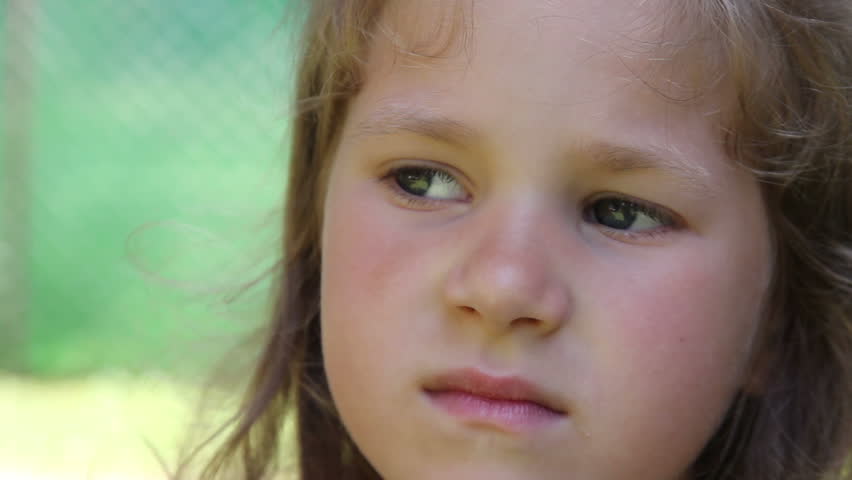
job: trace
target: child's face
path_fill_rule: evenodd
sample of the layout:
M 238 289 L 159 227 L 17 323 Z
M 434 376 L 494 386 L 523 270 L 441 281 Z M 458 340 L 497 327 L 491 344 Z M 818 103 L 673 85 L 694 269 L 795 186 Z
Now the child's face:
M 745 369 L 772 269 L 768 225 L 757 183 L 724 156 L 714 94 L 694 102 L 673 103 L 660 93 L 683 94 L 675 84 L 697 76 L 688 63 L 654 59 L 660 53 L 648 45 L 673 25 L 648 33 L 660 19 L 649 2 L 479 0 L 463 28 L 474 26 L 467 49 L 443 59 L 396 55 L 386 35 L 378 35 L 370 53 L 364 90 L 352 101 L 330 174 L 323 229 L 322 324 L 325 364 L 334 400 L 352 437 L 385 479 L 508 479 L 657 480 L 689 478 L 688 468 L 719 424 L 735 393 L 747 382 Z M 439 3 L 406 1 L 400 15 L 388 11 L 384 20 L 410 44 L 432 38 Z M 515 389 L 511 384 L 470 379 L 475 372 L 494 377 L 516 376 L 538 387 L 542 396 Z M 441 383 L 440 376 L 462 369 L 462 379 Z M 515 395 L 530 402 L 487 399 Z

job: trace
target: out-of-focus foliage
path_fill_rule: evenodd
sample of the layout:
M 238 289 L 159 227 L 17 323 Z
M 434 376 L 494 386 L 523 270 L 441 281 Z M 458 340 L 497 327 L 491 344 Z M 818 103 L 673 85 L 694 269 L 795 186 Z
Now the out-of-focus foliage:
M 280 0 L 85 0 L 39 0 L 33 20 L 33 47 L 26 52 L 34 62 L 31 131 L 31 179 L 31 184 L 28 268 L 30 294 L 22 361 L 32 373 L 51 376 L 84 373 L 106 369 L 172 369 L 208 363 L 259 320 L 265 307 L 262 289 L 229 307 L 221 299 L 273 261 L 277 224 L 276 208 L 284 183 L 283 135 L 287 125 L 288 69 L 291 63 L 286 47 L 287 32 L 278 27 L 286 4 Z M 22 45 L 0 43 L 0 55 L 21 54 Z M 3 117 L 0 126 L 16 120 Z

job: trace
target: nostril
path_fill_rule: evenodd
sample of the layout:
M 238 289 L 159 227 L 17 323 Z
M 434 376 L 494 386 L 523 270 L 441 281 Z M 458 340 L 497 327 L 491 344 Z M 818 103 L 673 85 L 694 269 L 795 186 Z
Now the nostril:
M 461 306 L 460 309 L 466 313 L 474 313 L 477 311 L 473 308 L 468 306 Z
M 511 323 L 511 325 L 516 327 L 525 325 L 536 326 L 540 323 L 540 320 L 534 318 L 528 317 L 522 317 L 514 319 Z

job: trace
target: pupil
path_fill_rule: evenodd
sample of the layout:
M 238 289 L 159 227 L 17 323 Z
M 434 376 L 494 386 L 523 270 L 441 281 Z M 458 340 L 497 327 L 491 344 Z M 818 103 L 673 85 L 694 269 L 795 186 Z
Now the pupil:
M 428 172 L 416 170 L 407 170 L 399 173 L 398 178 L 398 183 L 402 189 L 411 194 L 421 196 L 426 194 L 431 184 L 432 175 Z
M 637 215 L 636 209 L 632 205 L 627 202 L 619 200 L 607 200 L 599 202 L 595 207 L 594 210 L 596 221 L 608 227 L 616 229 L 626 229 L 630 227 L 636 219 Z

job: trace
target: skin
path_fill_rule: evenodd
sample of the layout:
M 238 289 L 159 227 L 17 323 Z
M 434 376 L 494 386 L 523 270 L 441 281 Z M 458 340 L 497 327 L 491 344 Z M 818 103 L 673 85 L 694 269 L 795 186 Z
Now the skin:
M 689 83 L 697 71 L 672 59 L 662 68 L 645 40 L 660 40 L 659 3 L 637 2 L 479 0 L 468 14 L 476 22 L 466 45 L 434 58 L 398 51 L 424 42 L 442 17 L 441 2 L 400 2 L 383 14 L 384 31 L 407 32 L 400 37 L 378 34 L 367 59 L 365 88 L 352 100 L 332 162 L 323 218 L 321 303 L 324 358 L 333 398 L 349 433 L 385 479 L 688 479 L 692 463 L 720 423 L 736 392 L 749 382 L 746 372 L 772 269 L 768 224 L 757 182 L 724 156 L 719 125 L 720 95 L 712 92 L 693 102 L 671 102 L 661 94 Z M 424 382 L 437 373 L 472 366 L 492 375 L 518 375 L 552 392 L 571 413 L 545 428 L 519 433 L 463 422 L 433 405 L 423 391 Z M 595 202 L 615 195 L 662 207 L 673 223 L 648 215 L 627 231 L 606 225 L 589 211 Z M 443 169 L 453 177 L 414 204 L 388 170 L 404 165 Z M 650 149 L 668 161 L 606 163 L 602 143 L 628 150 Z M 451 129 L 421 132 L 407 124 L 415 118 L 451 120 Z M 430 133 L 468 133 L 460 138 L 438 138 Z

